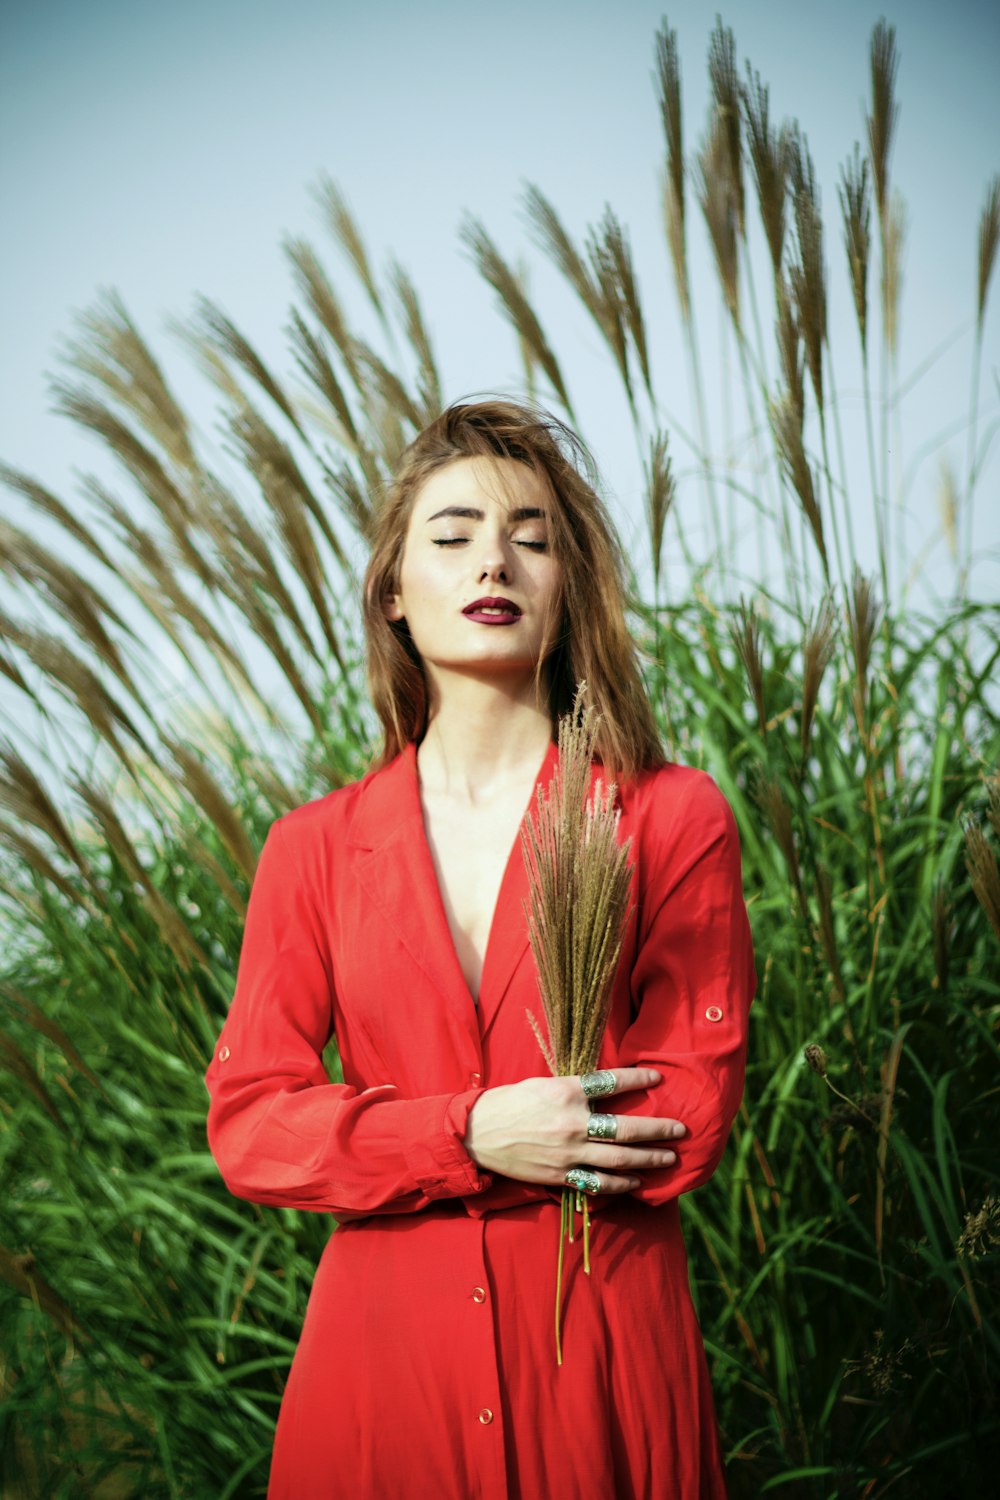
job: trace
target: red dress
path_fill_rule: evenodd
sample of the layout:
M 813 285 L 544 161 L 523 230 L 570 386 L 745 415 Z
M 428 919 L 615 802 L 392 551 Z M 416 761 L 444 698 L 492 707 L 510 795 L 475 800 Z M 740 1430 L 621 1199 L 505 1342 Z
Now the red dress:
M 528 886 L 518 840 L 510 853 L 490 932 L 477 1011 L 454 950 L 423 826 L 412 744 L 389 766 L 278 819 L 268 836 L 253 885 L 233 1005 L 208 1072 L 210 1145 L 230 1190 L 255 1202 L 328 1212 L 339 1222 L 321 1258 L 279 1416 L 271 1471 L 270 1500 L 429 1496 L 437 1500 L 592 1500 L 715 1500 L 725 1494 L 704 1351 L 690 1296 L 676 1198 L 708 1179 L 717 1164 L 742 1093 L 748 1012 L 755 985 L 751 938 L 742 894 L 738 836 L 729 804 L 708 774 L 674 764 L 644 773 L 620 791 L 621 837 L 633 836 L 634 899 L 600 1065 L 655 1065 L 664 1075 L 656 1089 L 614 1098 L 613 1111 L 676 1116 L 688 1126 L 674 1166 L 642 1172 L 643 1186 L 631 1195 L 591 1199 L 591 1275 L 583 1275 L 581 1239 L 567 1247 L 563 1275 L 563 1366 L 555 1360 L 554 1302 L 561 1192 L 481 1172 L 462 1146 L 469 1112 L 484 1089 L 548 1072 L 525 1012 L 543 1018 L 522 904 Z M 332 1032 L 337 1037 L 345 1083 L 329 1084 L 320 1057 Z M 547 784 L 558 757 L 553 744 L 537 778 Z

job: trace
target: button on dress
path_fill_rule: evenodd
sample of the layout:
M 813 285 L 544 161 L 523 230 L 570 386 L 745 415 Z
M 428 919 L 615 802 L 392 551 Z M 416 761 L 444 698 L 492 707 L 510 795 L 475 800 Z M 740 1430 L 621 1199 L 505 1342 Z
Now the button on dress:
M 467 988 L 449 929 L 422 821 L 414 744 L 383 769 L 277 819 L 267 836 L 251 894 L 233 1004 L 208 1071 L 210 1146 L 231 1192 L 255 1202 L 327 1213 L 337 1221 L 320 1261 L 280 1410 L 271 1469 L 269 1500 L 396 1500 L 410 1496 L 449 1500 L 719 1500 L 725 1491 L 704 1349 L 691 1301 L 676 1199 L 709 1179 L 719 1160 L 742 1093 L 748 1012 L 756 983 L 751 938 L 742 892 L 738 834 L 729 804 L 708 774 L 672 763 L 642 774 L 619 790 L 620 837 L 632 836 L 633 901 L 599 1067 L 649 1065 L 664 1075 L 656 1087 L 609 1100 L 613 1113 L 677 1117 L 687 1126 L 672 1167 L 641 1171 L 642 1186 L 630 1195 L 591 1198 L 591 1273 L 583 1273 L 581 1239 L 565 1247 L 561 1367 L 555 1357 L 555 1278 L 561 1192 L 480 1171 L 463 1146 L 469 1112 L 485 1089 L 548 1073 L 525 1010 L 544 1020 L 523 909 L 528 881 L 518 838 L 510 853 L 491 926 L 477 1006 Z M 345 1083 L 330 1083 L 320 1057 L 332 1034 L 337 1038 Z M 547 785 L 559 758 L 552 744 L 537 779 Z M 581 1144 L 581 1161 L 597 1161 L 601 1146 Z

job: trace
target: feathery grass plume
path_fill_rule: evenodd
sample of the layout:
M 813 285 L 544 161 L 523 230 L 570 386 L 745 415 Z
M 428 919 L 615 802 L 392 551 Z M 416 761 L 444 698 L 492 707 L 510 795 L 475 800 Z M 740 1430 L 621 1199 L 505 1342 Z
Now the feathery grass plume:
M 460 237 L 479 272 L 496 293 L 500 308 L 520 338 L 527 344 L 570 418 L 576 421 L 557 360 L 549 345 L 536 315 L 530 305 L 517 277 L 502 257 L 481 221 L 467 215 L 461 226 Z
M 237 443 L 240 456 L 256 480 L 279 525 L 279 531 L 290 561 L 303 575 L 320 618 L 324 619 L 322 576 L 325 571 L 317 553 L 309 523 L 310 519 L 326 542 L 341 568 L 349 567 L 343 547 L 328 517 L 288 446 L 250 403 L 243 399 L 229 417 L 229 428 Z
M 757 712 L 760 732 L 763 737 L 767 731 L 767 719 L 764 689 L 764 668 L 761 650 L 761 621 L 756 609 L 741 597 L 738 608 L 739 624 L 730 626 L 730 633 L 738 656 L 744 668 Z
M 0 636 L 24 653 L 39 669 L 54 692 L 78 707 L 94 731 L 108 743 L 125 766 L 131 768 L 132 760 L 118 733 L 121 728 L 149 755 L 149 743 L 127 712 L 108 691 L 97 674 L 86 661 L 69 648 L 61 637 L 0 615 Z
M 550 201 L 537 186 L 528 184 L 524 196 L 525 211 L 532 237 L 572 286 L 610 348 L 623 381 L 630 406 L 634 411 L 634 397 L 628 351 L 630 337 L 648 391 L 650 382 L 646 336 L 630 250 L 625 233 L 609 205 L 597 226 L 588 226 L 585 241 L 585 258 L 579 253 Z
M 141 696 L 117 645 L 106 631 L 104 617 L 134 640 L 135 635 L 118 611 L 85 579 L 71 567 L 46 549 L 33 536 L 0 520 L 0 573 L 21 580 L 33 588 L 36 594 L 47 601 L 73 632 L 114 675 L 137 701 L 142 702 Z
M 645 511 L 649 536 L 655 589 L 658 596 L 662 565 L 662 557 L 665 527 L 676 496 L 676 487 L 668 446 L 668 434 L 663 430 L 657 430 L 650 440 L 648 463 L 644 464 L 645 484 Z
M 776 132 L 769 123 L 769 88 L 747 63 L 747 80 L 741 91 L 747 139 L 747 148 L 755 181 L 761 218 L 776 280 L 782 271 L 786 223 L 787 184 L 789 159 L 789 138 L 787 126 Z
M 998 939 L 1000 939 L 1000 870 L 996 856 L 981 827 L 974 820 L 966 819 L 963 829 L 964 859 L 974 893 Z
M 523 199 L 526 220 L 533 240 L 555 265 L 574 290 L 603 333 L 605 329 L 602 320 L 605 314 L 600 287 L 594 279 L 586 262 L 577 249 L 553 205 L 537 185 L 528 183 L 525 188 Z
M 166 900 L 143 865 L 138 852 L 116 811 L 109 793 L 79 777 L 73 777 L 69 784 L 83 802 L 100 828 L 109 848 L 129 877 L 142 891 L 151 916 L 184 972 L 189 971 L 192 960 L 208 968 L 209 961 L 204 951 L 173 906 Z
M 198 466 L 186 415 L 173 396 L 158 363 L 129 316 L 120 296 L 112 290 L 103 292 L 94 306 L 76 315 L 77 338 L 66 341 L 60 354 L 63 362 L 93 380 L 138 421 L 143 429 L 161 448 L 168 458 L 184 471 L 195 471 Z
M 804 1050 L 804 1057 L 810 1069 L 822 1077 L 826 1077 L 828 1065 L 826 1053 L 818 1043 L 807 1044 Z
M 939 480 L 936 493 L 942 531 L 952 563 L 958 561 L 958 534 L 957 521 L 959 510 L 959 495 L 958 482 L 953 465 L 947 452 L 941 459 L 939 469 Z
M 199 296 L 196 301 L 196 310 L 191 322 L 192 332 L 220 354 L 234 362 L 262 389 L 301 437 L 305 436 L 296 414 L 287 396 L 250 343 L 218 305 L 206 296 Z
M 796 314 L 793 296 L 784 276 L 779 274 L 775 281 L 777 319 L 776 326 L 776 336 L 785 392 L 785 400 L 789 403 L 801 434 L 804 417 L 804 353 L 800 329 Z
M 257 866 L 257 857 L 242 820 L 203 757 L 194 752 L 191 747 L 170 735 L 162 734 L 161 739 L 179 771 L 181 780 L 192 800 L 215 829 L 234 862 L 248 882 L 252 882 Z
M 995 176 L 990 183 L 980 220 L 978 242 L 977 313 L 977 335 L 981 338 L 986 303 L 1000 236 L 1000 176 Z
M 106 514 L 115 527 L 129 554 L 147 572 L 149 583 L 134 569 L 115 569 L 118 576 L 150 613 L 198 677 L 203 672 L 180 625 L 187 625 L 197 646 L 206 648 L 228 680 L 247 690 L 265 707 L 244 663 L 230 642 L 183 588 L 169 560 L 156 539 L 135 520 L 131 511 L 91 477 L 84 484 L 84 491 Z
M 853 156 L 843 165 L 838 190 L 841 205 L 845 245 L 863 356 L 867 354 L 867 279 L 871 248 L 870 225 L 870 195 L 869 160 L 861 154 L 860 146 L 855 142 Z
M 6 846 L 24 869 L 29 869 L 51 885 L 65 898 L 68 908 L 81 907 L 90 915 L 94 914 L 88 891 L 70 882 L 56 867 L 48 854 L 25 833 L 22 826 L 0 818 L 0 846 Z M 30 911 L 32 924 L 36 927 L 44 923 L 44 907 L 39 903 L 29 903 L 21 883 L 17 887 L 2 881 L 0 888 L 6 895 Z
M 744 240 L 746 235 L 741 130 L 742 117 L 741 100 L 742 92 L 737 70 L 734 34 L 731 29 L 723 26 L 721 18 L 717 16 L 709 45 L 708 69 L 722 151 L 732 194 L 737 233 Z
M 807 365 L 820 414 L 824 411 L 822 358 L 827 336 L 827 298 L 819 194 L 812 160 L 805 138 L 797 130 L 791 138 L 790 153 L 790 176 L 797 255 L 789 270 L 789 277 L 796 304 L 798 321 L 804 346 Z
M 600 224 L 588 234 L 588 249 L 592 265 L 607 309 L 609 326 L 613 323 L 616 330 L 615 343 L 619 326 L 627 332 L 637 359 L 646 390 L 652 397 L 652 389 L 645 326 L 631 252 L 626 232 L 610 205 L 606 205 Z M 621 363 L 622 376 L 628 390 L 630 386 L 626 347 Z
M 418 390 L 421 415 L 421 426 L 425 426 L 441 411 L 443 404 L 440 381 L 437 364 L 415 286 L 404 268 L 398 261 L 391 260 L 389 270 L 389 281 L 407 339 L 417 359 L 418 367 Z
M 814 716 L 821 682 L 834 654 L 836 643 L 836 611 L 832 598 L 828 595 L 807 622 L 802 639 L 802 698 L 800 743 L 804 762 L 808 752 Z
M 20 1080 L 28 1091 L 33 1096 L 56 1125 L 63 1129 L 62 1118 L 51 1095 L 42 1080 L 36 1068 L 20 1047 L 9 1037 L 0 1032 L 0 1070 L 8 1072 Z
M 337 435 L 344 446 L 357 450 L 359 443 L 358 431 L 347 397 L 319 336 L 312 331 L 296 309 L 291 309 L 288 331 L 292 356 L 301 373 L 327 404 L 335 418 Z
M 222 567 L 217 587 L 249 620 L 260 621 L 260 602 L 269 598 L 276 607 L 278 617 L 291 626 L 304 649 L 320 664 L 322 659 L 302 616 L 285 583 L 263 531 L 251 523 L 243 508 L 222 484 L 214 483 L 205 489 L 206 509 L 204 523 L 212 532 L 220 552 Z
M 155 508 L 166 525 L 185 562 L 210 591 L 216 582 L 214 573 L 206 562 L 191 533 L 196 517 L 192 500 L 168 472 L 156 454 L 140 440 L 128 425 L 107 406 L 91 397 L 85 390 L 56 380 L 49 386 L 55 399 L 55 410 L 98 437 L 107 447 Z
M 825 578 L 829 581 L 829 567 L 817 492 L 805 450 L 802 431 L 802 413 L 793 396 L 785 395 L 769 402 L 769 413 L 782 471 L 797 496 L 807 521 L 822 562 Z
M 0 806 L 20 822 L 38 829 L 89 879 L 90 865 L 70 833 L 68 825 L 37 774 L 10 741 L 0 743 Z
M 592 762 L 601 715 L 586 700 L 586 682 L 579 683 L 571 712 L 559 719 L 559 763 L 550 787 L 538 789 L 536 808 L 526 817 L 521 843 L 530 886 L 524 909 L 547 1027 L 547 1038 L 530 1011 L 528 1017 L 552 1075 L 581 1075 L 596 1069 L 610 1006 L 612 986 L 631 909 L 631 840 L 619 844 L 615 785 L 592 784 Z M 561 1365 L 561 1284 L 564 1240 L 572 1240 L 573 1188 L 563 1189 L 556 1290 L 556 1359 Z M 584 1269 L 589 1275 L 589 1211 L 586 1198 L 575 1192 L 578 1210 L 582 1205 Z
M 537 358 L 532 348 L 518 332 L 517 339 L 525 386 L 525 393 L 529 402 L 537 404 L 539 400 L 537 374 L 539 367 Z M 513 271 L 523 296 L 527 300 L 529 295 L 530 279 L 530 271 L 527 263 L 522 257 L 513 265 Z
M 696 175 L 698 200 L 708 229 L 725 302 L 738 334 L 741 330 L 738 266 L 738 222 L 735 189 L 731 178 L 725 125 L 717 112 L 712 118 L 707 136 L 699 150 L 696 163 Z
M 902 259 L 906 225 L 905 210 L 901 196 L 895 190 L 892 195 L 884 237 L 883 266 L 883 307 L 885 342 L 891 357 L 895 360 L 898 353 L 899 326 L 902 282 Z
M 986 815 L 995 835 L 1000 839 L 1000 766 L 990 776 L 986 777 L 984 782 L 988 799 Z
M 114 565 L 98 539 L 60 499 L 31 477 L 0 462 L 0 484 L 25 498 L 40 512 L 58 525 L 104 567 L 114 571 Z
M 656 35 L 656 79 L 666 150 L 663 196 L 666 234 L 682 317 L 686 324 L 690 318 L 690 302 L 686 247 L 685 210 L 685 165 L 684 161 L 680 71 L 676 32 L 668 28 L 665 21 Z
M 882 616 L 882 607 L 876 598 L 872 581 L 863 574 L 859 566 L 855 563 L 848 600 L 847 613 L 855 667 L 854 705 L 859 727 L 864 735 L 867 711 L 869 671 L 871 659 L 871 650 Z
M 9 1013 L 15 1014 L 22 1019 L 36 1032 L 51 1042 L 63 1055 L 69 1064 L 103 1094 L 104 1090 L 98 1077 L 88 1065 L 69 1036 L 32 998 L 15 986 L 5 982 L 0 985 L 0 1000 Z
M 342 192 L 330 177 L 323 173 L 311 194 L 322 211 L 332 235 L 347 257 L 383 326 L 388 327 L 383 302 L 360 231 Z
M 334 498 L 341 512 L 362 538 L 369 540 L 373 517 L 370 489 L 354 472 L 349 463 L 343 462 L 334 467 L 324 464 L 324 481 Z
M 785 862 L 794 885 L 802 913 L 808 924 L 809 916 L 802 885 L 800 865 L 793 827 L 792 810 L 779 781 L 759 771 L 754 789 L 755 799 L 766 817 Z
M 893 142 L 899 111 L 895 98 L 895 88 L 898 60 L 895 43 L 895 27 L 880 18 L 873 31 L 870 50 L 871 108 L 867 118 L 867 132 L 877 210 L 883 230 L 887 219 L 889 203 L 889 167 Z
M 423 408 L 409 393 L 400 378 L 367 343 L 356 337 L 353 342 L 358 362 L 374 391 L 397 421 L 408 423 L 416 433 L 424 424 Z
M 318 321 L 332 340 L 359 395 L 365 395 L 363 374 L 359 366 L 354 347 L 354 341 L 339 301 L 321 263 L 309 244 L 303 239 L 289 238 L 284 241 L 285 252 L 292 265 L 294 278 L 302 295 Z
M 956 1243 L 956 1252 L 960 1258 L 975 1259 L 1000 1249 L 1000 1199 L 990 1192 L 985 1197 L 978 1210 L 966 1212 L 962 1230 Z

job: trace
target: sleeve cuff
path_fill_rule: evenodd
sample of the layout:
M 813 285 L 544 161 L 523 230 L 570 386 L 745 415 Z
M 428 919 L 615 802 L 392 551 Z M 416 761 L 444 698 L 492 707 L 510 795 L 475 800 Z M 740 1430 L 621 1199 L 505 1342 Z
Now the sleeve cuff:
M 453 1095 L 427 1099 L 428 1113 L 425 1130 L 415 1132 L 402 1144 L 407 1164 L 417 1186 L 429 1199 L 463 1196 L 480 1193 L 492 1184 L 492 1174 L 481 1172 L 464 1147 L 469 1112 L 485 1089 L 476 1088 Z

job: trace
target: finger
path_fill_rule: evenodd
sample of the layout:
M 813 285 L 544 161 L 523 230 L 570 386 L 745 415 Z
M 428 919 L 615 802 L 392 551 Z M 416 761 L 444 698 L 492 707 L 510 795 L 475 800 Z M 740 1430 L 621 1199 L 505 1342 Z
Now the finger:
M 635 1116 L 622 1114 L 614 1116 L 616 1123 L 614 1139 L 616 1143 L 634 1145 L 638 1143 L 657 1142 L 679 1139 L 688 1133 L 682 1122 L 668 1118 Z M 588 1137 L 593 1140 L 601 1137 Z
M 673 1165 L 677 1160 L 676 1152 L 668 1148 L 654 1148 L 623 1145 L 617 1142 L 587 1141 L 586 1156 L 596 1171 L 621 1171 L 627 1174 L 637 1169 L 661 1167 Z M 573 1165 L 587 1165 L 582 1160 Z
M 633 1191 L 641 1185 L 640 1179 L 630 1176 L 619 1176 L 600 1170 L 589 1164 L 580 1163 L 580 1167 L 588 1176 L 589 1181 L 596 1184 L 596 1191 L 590 1186 L 577 1189 L 586 1192 L 588 1196 L 609 1196 Z M 566 1183 L 565 1178 L 560 1186 L 576 1186 L 573 1182 Z
M 600 1094 L 588 1096 L 595 1098 L 607 1097 L 613 1094 L 628 1092 L 639 1089 L 647 1089 L 662 1081 L 662 1075 L 655 1069 L 648 1067 L 623 1067 L 607 1070 L 598 1070 L 599 1077 L 613 1079 L 613 1087 L 603 1087 Z M 577 1079 L 582 1089 L 582 1076 Z

